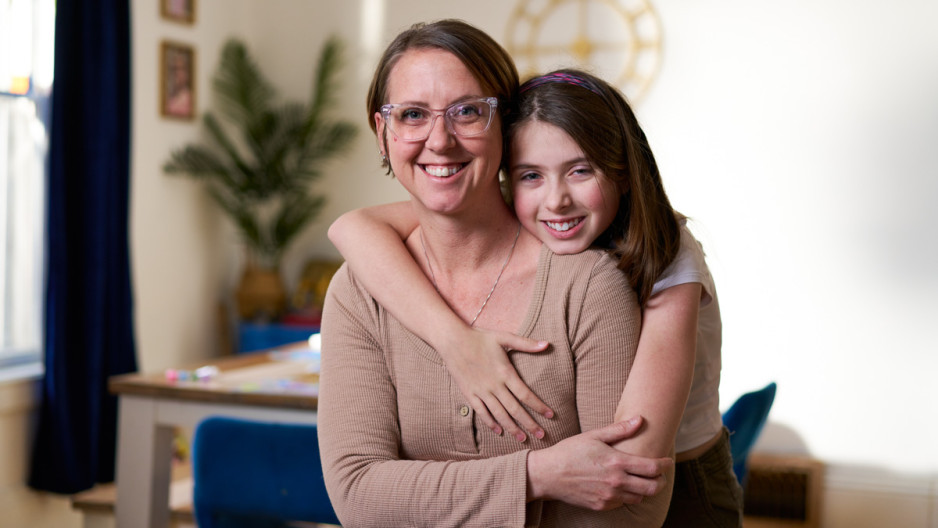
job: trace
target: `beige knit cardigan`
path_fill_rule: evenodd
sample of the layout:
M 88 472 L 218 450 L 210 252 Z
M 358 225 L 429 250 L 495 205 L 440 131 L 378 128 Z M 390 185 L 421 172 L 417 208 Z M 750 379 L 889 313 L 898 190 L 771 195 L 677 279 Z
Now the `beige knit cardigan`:
M 666 512 L 669 493 L 609 512 L 593 512 L 556 501 L 526 501 L 526 461 L 529 450 L 550 446 L 570 436 L 611 423 L 635 354 L 640 327 L 640 314 L 635 295 L 611 259 L 598 250 L 560 257 L 543 247 L 540 255 L 532 300 L 518 334 L 550 341 L 550 351 L 537 354 L 512 353 L 512 360 L 523 380 L 555 411 L 555 418 L 538 420 L 547 433 L 542 441 L 530 437 L 523 445 L 507 435 L 498 436 L 484 426 L 466 402 L 435 351 L 405 328 L 372 299 L 344 265 L 331 281 L 322 322 L 322 367 L 319 407 L 319 437 L 327 490 L 344 527 L 542 527 L 659 526 Z

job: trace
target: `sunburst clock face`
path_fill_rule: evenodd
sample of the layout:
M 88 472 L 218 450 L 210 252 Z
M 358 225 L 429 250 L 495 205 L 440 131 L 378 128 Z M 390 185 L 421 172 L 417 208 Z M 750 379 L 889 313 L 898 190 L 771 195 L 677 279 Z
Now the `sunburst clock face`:
M 638 101 L 646 93 L 659 69 L 661 50 L 661 27 L 656 13 L 648 0 L 520 0 L 512 12 L 507 26 L 506 47 L 515 59 L 523 79 L 561 67 L 578 67 L 597 75 L 620 88 L 632 102 Z

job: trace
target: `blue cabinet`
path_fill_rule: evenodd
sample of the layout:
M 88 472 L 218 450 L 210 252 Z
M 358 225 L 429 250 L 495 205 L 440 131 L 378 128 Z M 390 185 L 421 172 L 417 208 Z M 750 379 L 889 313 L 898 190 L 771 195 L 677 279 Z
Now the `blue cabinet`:
M 238 353 L 242 353 L 261 350 L 299 341 L 305 341 L 314 333 L 319 332 L 319 327 L 315 326 L 275 323 L 243 323 L 238 324 L 238 344 L 237 349 Z

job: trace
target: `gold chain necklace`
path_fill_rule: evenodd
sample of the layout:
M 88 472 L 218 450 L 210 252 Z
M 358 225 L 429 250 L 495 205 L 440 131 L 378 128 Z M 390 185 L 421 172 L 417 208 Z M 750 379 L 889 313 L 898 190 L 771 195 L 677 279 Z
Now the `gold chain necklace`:
M 507 267 L 520 234 L 521 226 L 519 221 L 517 232 L 508 254 L 498 275 L 491 289 L 477 312 L 470 323 L 469 327 L 472 327 L 484 309 L 495 290 L 503 273 Z M 439 289 L 429 260 L 423 236 L 423 231 L 421 228 L 420 235 L 420 239 L 426 262 L 430 275 L 431 281 L 435 289 L 439 294 Z

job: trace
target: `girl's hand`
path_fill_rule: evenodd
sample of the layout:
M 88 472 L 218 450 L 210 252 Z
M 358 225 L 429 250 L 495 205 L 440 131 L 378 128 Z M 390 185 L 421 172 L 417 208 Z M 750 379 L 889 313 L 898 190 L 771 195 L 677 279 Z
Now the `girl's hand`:
M 559 500 L 569 504 L 598 511 L 605 511 L 627 504 L 636 504 L 666 488 L 666 472 L 675 464 L 671 458 L 647 458 L 627 454 L 615 449 L 612 445 L 632 436 L 641 428 L 642 419 L 637 417 L 625 422 L 620 422 L 568 438 L 549 448 L 531 451 L 528 456 L 528 500 L 545 499 Z
M 547 342 L 520 337 L 512 334 L 465 327 L 466 331 L 454 336 L 442 357 L 447 368 L 460 390 L 484 423 L 497 434 L 508 433 L 520 442 L 526 441 L 525 431 L 538 438 L 544 438 L 544 431 L 521 404 L 548 418 L 553 417 L 553 411 L 522 381 L 507 355 L 506 350 L 533 353 L 544 351 L 549 346 Z

